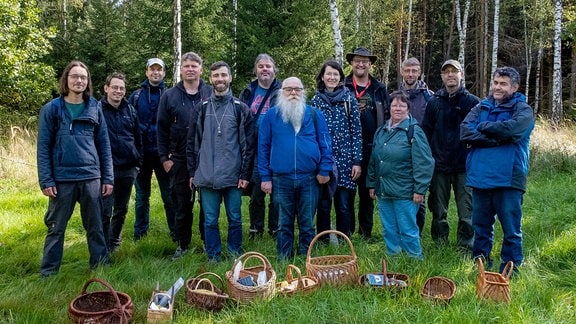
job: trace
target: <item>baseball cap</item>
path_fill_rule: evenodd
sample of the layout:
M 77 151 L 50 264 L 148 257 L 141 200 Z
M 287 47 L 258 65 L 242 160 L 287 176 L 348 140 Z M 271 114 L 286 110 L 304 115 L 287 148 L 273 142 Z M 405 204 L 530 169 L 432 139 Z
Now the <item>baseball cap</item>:
M 165 64 L 164 63 L 161 59 L 157 58 L 149 58 L 146 64 L 146 68 L 148 68 L 153 65 L 156 64 L 160 65 L 163 68 L 165 68 Z
M 441 69 L 442 72 L 447 66 L 452 66 L 457 69 L 457 70 L 462 71 L 462 69 L 461 64 L 456 60 L 450 59 L 446 61 L 445 61 L 442 66 Z

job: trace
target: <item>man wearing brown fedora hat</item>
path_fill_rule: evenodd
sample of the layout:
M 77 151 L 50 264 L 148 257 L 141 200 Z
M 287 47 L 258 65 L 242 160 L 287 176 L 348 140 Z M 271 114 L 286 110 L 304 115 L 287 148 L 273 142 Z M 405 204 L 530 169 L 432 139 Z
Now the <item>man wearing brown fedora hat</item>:
M 389 109 L 389 98 L 386 86 L 370 75 L 370 68 L 377 60 L 377 56 L 371 54 L 367 48 L 363 47 L 357 47 L 350 53 L 346 54 L 346 59 L 352 66 L 352 73 L 346 78 L 345 83 L 348 88 L 355 94 L 361 114 L 360 116 L 362 129 L 363 150 L 362 154 L 363 158 L 361 165 L 362 171 L 360 178 L 357 179 L 358 187 L 359 202 L 358 217 L 358 231 L 360 235 L 367 239 L 371 239 L 371 233 L 373 226 L 373 217 L 374 205 L 372 200 L 366 187 L 366 178 L 368 163 L 372 150 L 373 138 L 377 128 L 383 124 L 390 116 Z M 352 218 L 350 226 L 352 232 L 354 232 L 355 226 L 355 220 Z

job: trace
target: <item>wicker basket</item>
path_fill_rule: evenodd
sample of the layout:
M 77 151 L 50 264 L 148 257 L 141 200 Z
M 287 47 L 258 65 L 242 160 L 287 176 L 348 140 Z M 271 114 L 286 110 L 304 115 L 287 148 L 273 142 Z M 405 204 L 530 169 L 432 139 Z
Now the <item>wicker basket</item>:
M 171 321 L 173 316 L 173 308 L 174 301 L 172 297 L 166 292 L 154 291 L 151 298 L 147 312 L 147 323 L 153 324 L 166 323 Z M 169 297 L 170 301 L 167 309 L 151 309 L 150 307 L 156 296 L 163 295 Z
M 186 302 L 200 309 L 212 311 L 220 311 L 224 306 L 229 297 L 223 290 L 224 288 L 224 283 L 221 277 L 214 273 L 210 272 L 206 272 L 186 281 Z M 215 286 L 207 277 L 212 276 L 218 279 L 219 284 L 221 288 Z
M 114 323 L 123 324 L 127 323 L 132 319 L 133 311 L 133 304 L 130 296 L 124 293 L 115 291 L 110 284 L 103 280 L 96 278 L 92 278 L 87 281 L 83 287 L 80 295 L 73 299 L 69 306 L 68 315 L 71 320 L 76 323 Z M 88 286 L 94 282 L 99 283 L 109 289 L 105 291 L 87 292 Z
M 476 289 L 478 297 L 498 301 L 509 303 L 511 298 L 510 293 L 509 280 L 514 268 L 513 262 L 509 261 L 501 273 L 485 271 L 482 258 L 477 258 L 478 270 L 478 275 Z
M 319 286 L 317 278 L 306 276 L 302 276 L 301 272 L 299 268 L 289 263 L 287 270 L 286 276 L 286 280 L 277 284 L 277 290 L 280 294 L 290 296 L 288 295 L 303 294 L 308 294 L 314 291 Z M 293 276 L 293 272 L 296 272 L 297 276 L 295 279 Z
M 334 230 L 326 230 L 316 235 L 311 242 L 307 252 L 306 261 L 306 275 L 317 279 L 320 285 L 328 284 L 335 285 L 354 285 L 358 279 L 358 259 L 352 243 L 348 237 L 341 232 Z M 311 254 L 315 244 L 322 235 L 334 234 L 344 238 L 351 250 L 351 255 L 336 255 L 312 257 Z
M 449 303 L 453 297 L 456 291 L 456 287 L 453 281 L 447 278 L 439 276 L 428 278 L 424 285 L 421 292 L 422 297 L 429 299 L 436 302 L 440 302 Z
M 381 288 L 388 289 L 395 289 L 400 290 L 406 288 L 410 285 L 410 279 L 407 274 L 391 272 L 387 272 L 387 263 L 384 258 L 382 261 L 382 273 L 371 273 L 364 275 L 360 276 L 358 280 L 358 284 L 362 286 L 368 284 L 368 275 L 380 275 L 386 278 L 386 282 L 379 286 L 374 286 L 370 285 L 370 287 L 381 289 Z
M 235 260 L 231 270 L 226 272 L 227 286 L 229 296 L 235 300 L 243 303 L 251 301 L 255 299 L 261 299 L 268 300 L 274 297 L 276 290 L 276 274 L 267 258 L 263 255 L 257 252 L 247 252 Z M 267 280 L 264 284 L 257 286 L 247 286 L 237 282 L 233 277 L 234 270 L 239 263 L 242 262 L 239 279 L 248 276 L 252 277 L 253 281 L 257 283 L 258 272 L 265 271 Z M 246 266 L 250 260 L 255 260 L 259 261 L 259 265 L 246 268 Z

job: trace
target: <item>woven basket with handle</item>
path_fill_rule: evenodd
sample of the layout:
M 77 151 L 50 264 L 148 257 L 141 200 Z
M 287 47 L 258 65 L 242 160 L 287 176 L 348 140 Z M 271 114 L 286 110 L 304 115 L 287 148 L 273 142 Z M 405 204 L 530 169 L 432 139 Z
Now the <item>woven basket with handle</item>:
M 223 290 L 224 288 L 224 282 L 220 276 L 211 272 L 206 272 L 186 281 L 186 299 L 187 303 L 201 309 L 212 311 L 218 311 L 222 309 L 229 297 Z M 211 280 L 207 278 L 209 276 L 215 277 L 218 281 L 220 288 L 214 284 Z
M 311 242 L 307 252 L 306 261 L 306 275 L 317 279 L 320 285 L 328 284 L 335 285 L 355 285 L 358 279 L 358 259 L 354 248 L 351 241 L 344 233 L 334 230 L 328 230 L 317 234 Z M 347 243 L 351 251 L 351 255 L 333 255 L 312 257 L 311 254 L 314 246 L 321 236 L 334 234 L 343 238 Z
M 477 258 L 478 270 L 478 274 L 476 287 L 477 295 L 481 298 L 509 303 L 511 299 L 509 280 L 514 268 L 513 262 L 511 261 L 507 262 L 505 267 L 501 273 L 485 271 L 483 261 L 481 257 Z
M 257 252 L 247 252 L 235 260 L 231 270 L 226 272 L 228 293 L 231 298 L 240 302 L 248 302 L 257 299 L 269 300 L 276 294 L 276 274 L 267 258 L 263 255 Z M 258 274 L 262 271 L 265 271 L 267 280 L 264 284 L 255 286 L 246 286 L 234 280 L 233 271 L 240 262 L 242 262 L 239 278 L 242 278 L 248 276 L 252 277 L 253 281 L 257 283 Z M 249 264 L 254 263 L 255 260 L 258 264 L 248 267 L 246 266 Z
M 128 323 L 132 319 L 133 311 L 133 304 L 130 296 L 124 293 L 115 291 L 109 283 L 101 279 L 93 278 L 87 281 L 83 287 L 80 295 L 73 299 L 69 306 L 68 313 L 70 319 L 76 323 L 114 323 L 123 324 Z M 108 289 L 104 291 L 87 292 L 87 287 L 93 283 L 99 283 Z
M 287 268 L 286 278 L 285 281 L 277 283 L 277 290 L 280 294 L 284 295 L 307 294 L 313 292 L 319 286 L 318 281 L 316 278 L 308 276 L 302 276 L 300 269 L 294 265 L 289 264 Z M 297 275 L 296 279 L 293 275 L 293 271 Z
M 453 297 L 456 291 L 456 287 L 453 281 L 447 278 L 439 276 L 428 278 L 422 289 L 421 295 L 425 298 L 435 301 L 449 303 Z
M 386 278 L 382 286 L 370 286 L 375 288 L 394 289 L 402 289 L 407 288 L 410 284 L 410 279 L 407 274 L 392 272 L 388 272 L 387 267 L 387 263 L 385 259 L 382 259 L 382 273 L 370 273 L 376 275 L 383 275 L 384 278 Z M 361 276 L 358 280 L 358 284 L 362 286 L 366 285 L 368 282 L 367 278 L 368 274 Z

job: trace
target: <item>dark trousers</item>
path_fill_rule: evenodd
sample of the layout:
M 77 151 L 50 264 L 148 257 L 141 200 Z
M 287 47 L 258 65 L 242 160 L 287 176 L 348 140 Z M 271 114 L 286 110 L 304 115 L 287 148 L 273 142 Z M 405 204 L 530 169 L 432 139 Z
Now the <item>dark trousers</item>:
M 44 275 L 49 275 L 58 272 L 62 261 L 65 233 L 68 222 L 74 210 L 77 201 L 80 205 L 80 212 L 83 226 L 86 231 L 86 235 L 90 257 L 89 264 L 90 268 L 94 268 L 100 263 L 109 263 L 109 255 L 104 236 L 102 222 L 102 216 L 101 183 L 99 179 L 93 180 L 71 182 L 58 182 L 56 186 L 58 194 L 53 198 L 49 198 L 49 202 L 48 209 L 44 217 L 44 221 L 47 228 L 42 261 L 40 272 Z
M 457 245 L 472 249 L 474 237 L 474 231 L 472 225 L 472 192 L 471 188 L 465 186 L 466 178 L 466 173 L 452 174 L 446 174 L 435 172 L 434 173 L 429 190 L 428 205 L 433 215 L 431 230 L 432 239 L 438 242 L 447 242 L 449 234 L 448 213 L 448 209 L 451 192 L 453 189 L 455 198 L 458 216 L 457 235 Z
M 136 179 L 135 184 L 136 193 L 135 208 L 134 237 L 137 239 L 147 234 L 149 227 L 151 186 L 152 174 L 154 173 L 156 177 L 160 191 L 170 235 L 175 239 L 174 232 L 175 212 L 170 192 L 170 176 L 165 172 L 158 156 L 145 154 L 142 165 Z
M 185 161 L 175 161 L 169 173 L 170 177 L 170 187 L 173 204 L 175 208 L 175 220 L 174 227 L 176 240 L 182 249 L 188 249 L 191 241 L 192 234 L 193 212 L 193 193 L 189 185 L 189 176 Z
M 261 189 L 261 181 L 255 181 L 251 195 L 249 204 L 250 226 L 250 233 L 262 234 L 264 230 L 265 210 L 266 212 L 265 200 L 266 194 Z M 278 213 L 273 204 L 273 199 L 271 194 L 268 206 L 268 233 L 272 235 L 278 231 Z
M 333 197 L 329 196 L 327 185 L 322 185 L 320 191 L 320 197 L 318 203 L 317 217 L 316 220 L 317 233 L 331 229 L 331 216 L 332 204 L 333 202 L 336 215 L 336 229 L 349 237 L 352 232 L 351 224 L 354 218 L 354 202 L 355 190 L 347 189 L 343 187 L 337 187 Z M 320 239 L 324 241 L 329 241 L 329 236 L 324 236 Z
M 369 195 L 369 191 L 366 187 L 366 179 L 367 171 L 363 171 L 357 182 L 358 186 L 359 207 L 358 208 L 358 233 L 362 236 L 366 238 L 370 238 L 371 236 L 373 225 L 374 201 Z M 352 233 L 356 226 L 354 217 L 352 217 L 351 228 Z M 364 164 L 361 170 L 367 170 L 367 164 L 365 168 Z
M 103 210 L 102 214 L 103 228 L 105 239 L 108 247 L 111 249 L 120 245 L 122 240 L 121 235 L 127 212 L 133 185 L 138 171 L 136 167 L 123 170 L 115 170 L 114 175 L 114 187 L 113 194 L 103 198 Z

